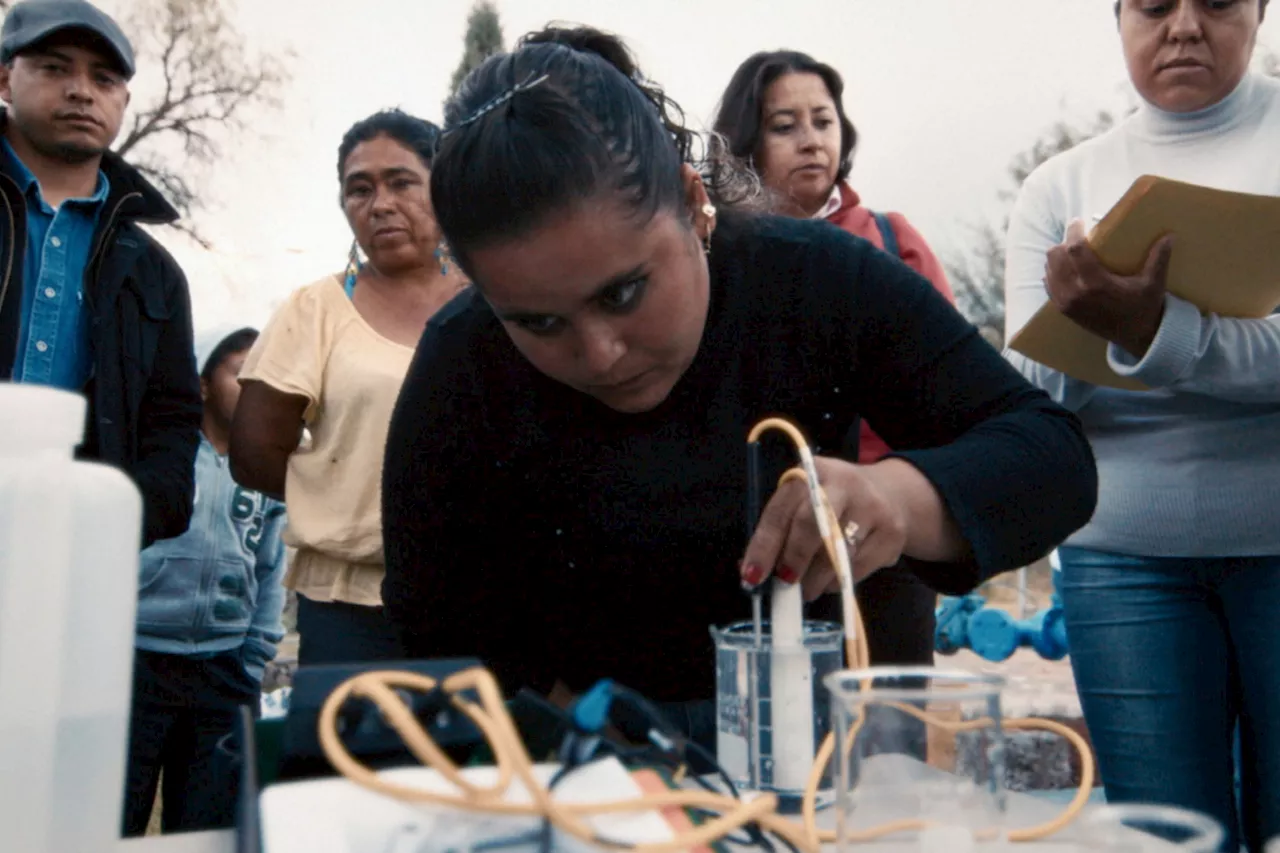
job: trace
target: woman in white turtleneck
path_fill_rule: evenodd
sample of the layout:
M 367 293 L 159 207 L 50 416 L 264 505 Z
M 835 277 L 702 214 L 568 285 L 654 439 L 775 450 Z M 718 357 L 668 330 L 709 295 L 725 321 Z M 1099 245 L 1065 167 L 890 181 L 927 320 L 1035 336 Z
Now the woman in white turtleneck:
M 1253 194 L 1280 195 L 1280 82 L 1248 71 L 1267 0 L 1120 0 L 1115 9 L 1130 77 L 1143 101 L 1138 111 L 1111 131 L 1047 162 L 1026 180 L 1009 227 L 1006 270 L 1007 338 L 1021 328 L 1048 298 L 1077 323 L 1108 340 L 1112 369 L 1141 381 L 1154 390 L 1130 393 L 1086 384 L 1011 353 L 1022 372 L 1081 417 L 1099 462 L 1099 500 L 1094 519 L 1062 547 L 1062 590 L 1073 666 L 1109 800 L 1160 802 L 1199 810 L 1222 821 L 1232 843 L 1260 851 L 1265 838 L 1280 834 L 1280 315 L 1253 321 L 1201 315 L 1193 305 L 1165 292 L 1164 271 L 1178 235 L 1153 245 L 1145 271 L 1135 276 L 1115 276 L 1101 267 L 1085 241 L 1086 230 L 1144 173 Z M 1240 727 L 1241 814 L 1233 798 L 1232 735 Z

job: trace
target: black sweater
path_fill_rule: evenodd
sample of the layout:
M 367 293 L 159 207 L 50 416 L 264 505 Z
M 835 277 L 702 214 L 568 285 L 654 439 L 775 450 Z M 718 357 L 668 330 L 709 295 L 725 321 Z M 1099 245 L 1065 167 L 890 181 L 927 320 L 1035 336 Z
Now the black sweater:
M 665 402 L 647 414 L 623 415 L 542 375 L 519 354 L 478 292 L 464 292 L 431 322 L 417 350 L 392 420 L 384 467 L 385 604 L 414 657 L 477 655 L 510 690 L 525 685 L 546 691 L 558 677 L 576 691 L 609 676 L 658 700 L 688 700 L 713 696 L 713 656 L 709 629 L 750 615 L 737 570 L 746 540 L 746 434 L 763 416 L 783 415 L 798 423 L 817 451 L 837 456 L 858 415 L 934 483 L 971 548 L 972 560 L 962 564 L 910 564 L 924 580 L 942 592 L 966 592 L 983 579 L 1036 560 L 1088 520 L 1095 506 L 1097 482 L 1093 456 L 1076 418 L 1029 384 L 918 274 L 870 244 L 825 223 L 763 217 L 722 223 L 712 247 L 710 316 L 696 359 Z M 784 440 L 767 441 L 768 484 L 796 458 Z

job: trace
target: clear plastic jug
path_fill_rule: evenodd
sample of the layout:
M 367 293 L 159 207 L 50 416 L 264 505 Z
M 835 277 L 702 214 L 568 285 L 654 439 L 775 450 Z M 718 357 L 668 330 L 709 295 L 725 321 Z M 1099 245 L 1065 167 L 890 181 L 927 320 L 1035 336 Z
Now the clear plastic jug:
M 86 407 L 83 396 L 48 388 L 0 382 L 0 849 L 36 853 L 112 849 L 120 834 L 131 687 L 134 627 L 142 513 L 140 495 L 131 481 L 116 468 L 73 460 L 74 448 L 82 441 Z

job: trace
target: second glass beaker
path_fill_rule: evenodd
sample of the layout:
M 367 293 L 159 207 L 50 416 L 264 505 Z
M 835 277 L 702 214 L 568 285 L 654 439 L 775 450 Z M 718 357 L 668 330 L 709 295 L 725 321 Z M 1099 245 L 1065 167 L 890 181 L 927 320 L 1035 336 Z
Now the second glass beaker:
M 835 731 L 836 813 L 838 848 L 851 853 L 867 841 L 914 843 L 941 850 L 962 851 L 1004 841 L 1006 830 L 1000 697 L 1004 682 L 1000 676 L 924 667 L 881 668 L 836 672 L 826 679 L 832 702 L 832 725 Z

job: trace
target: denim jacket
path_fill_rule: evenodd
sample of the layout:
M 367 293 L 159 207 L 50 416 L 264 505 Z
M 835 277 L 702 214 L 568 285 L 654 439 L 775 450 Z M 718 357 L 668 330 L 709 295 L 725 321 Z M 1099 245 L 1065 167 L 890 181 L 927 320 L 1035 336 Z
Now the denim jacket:
M 179 537 L 159 541 L 142 551 L 137 619 L 136 647 L 148 651 L 202 657 L 239 649 L 248 675 L 260 683 L 266 663 L 273 658 L 284 631 L 281 618 L 285 594 L 282 582 L 286 566 L 285 551 L 281 536 L 285 520 L 284 504 L 239 486 L 231 477 L 228 461 L 202 435 L 196 459 L 194 512 L 187 532 Z

